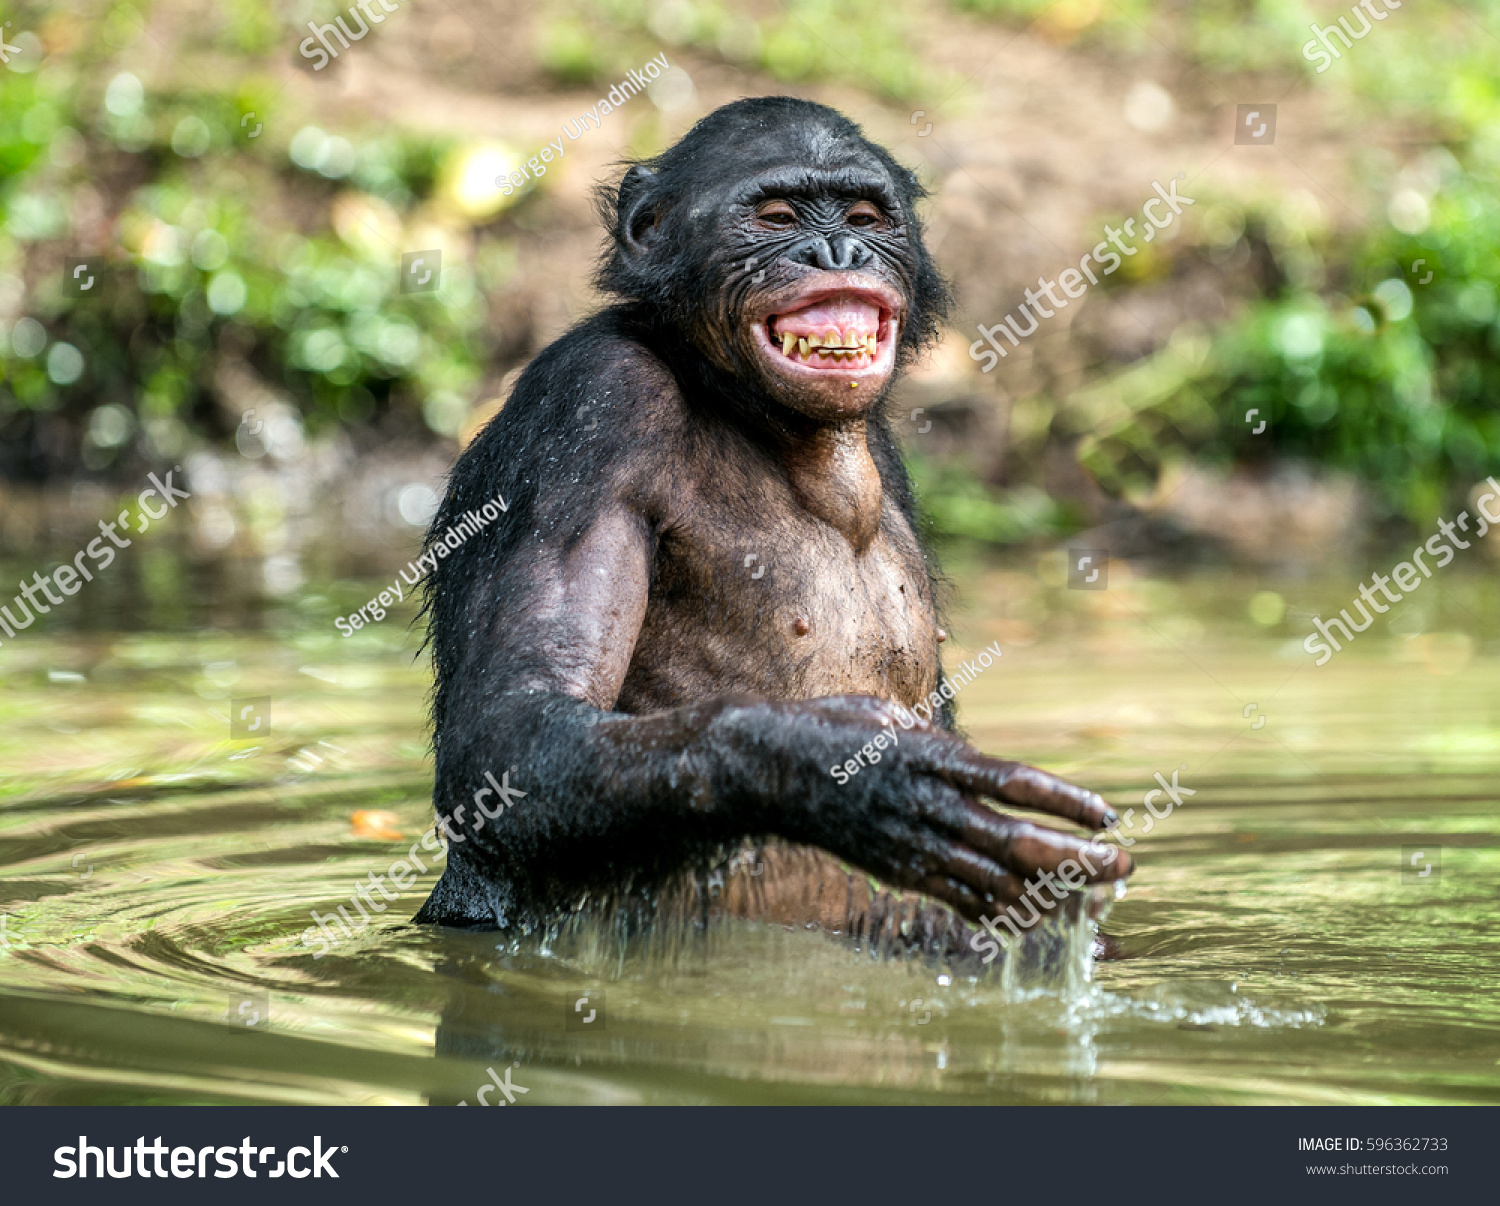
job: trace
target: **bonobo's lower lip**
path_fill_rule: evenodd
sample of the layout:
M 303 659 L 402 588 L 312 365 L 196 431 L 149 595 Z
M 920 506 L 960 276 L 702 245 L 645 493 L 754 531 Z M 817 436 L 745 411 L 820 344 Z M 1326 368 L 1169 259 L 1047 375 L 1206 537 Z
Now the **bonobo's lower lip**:
M 894 366 L 895 345 L 899 331 L 899 298 L 892 290 L 854 285 L 834 284 L 801 292 L 757 324 L 758 341 L 773 368 L 786 375 L 808 379 L 846 380 L 857 386 L 862 379 L 887 377 Z

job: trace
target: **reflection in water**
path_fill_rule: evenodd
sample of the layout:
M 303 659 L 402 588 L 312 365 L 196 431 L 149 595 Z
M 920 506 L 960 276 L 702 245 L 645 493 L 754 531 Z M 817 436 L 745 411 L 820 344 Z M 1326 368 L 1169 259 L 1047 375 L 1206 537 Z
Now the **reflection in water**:
M 1196 794 L 1135 841 L 1139 870 L 1103 925 L 1123 957 L 1095 964 L 1089 952 L 1096 924 L 1073 910 L 1020 952 L 989 967 L 943 949 L 904 900 L 865 901 L 878 925 L 849 939 L 780 924 L 773 909 L 744 907 L 775 894 L 776 854 L 756 851 L 663 901 L 654 926 L 622 907 L 520 941 L 409 925 L 440 869 L 432 864 L 356 933 L 317 958 L 302 933 L 429 831 L 430 765 L 422 719 L 428 674 L 402 624 L 385 622 L 345 640 L 331 626 L 341 598 L 368 598 L 367 582 L 323 586 L 255 632 L 29 633 L 0 652 L 0 1102 L 461 1102 L 510 1068 L 520 1105 L 572 1102 L 917 1102 L 1492 1101 L 1500 1097 L 1496 769 L 1500 764 L 1500 677 L 1484 631 L 1469 639 L 1462 661 L 1432 653 L 1436 632 L 1373 639 L 1337 667 L 1300 670 L 1283 646 L 1223 617 L 1221 584 L 1126 582 L 1119 590 L 1019 616 L 990 608 L 955 623 L 955 644 L 1008 640 L 1004 664 L 966 691 L 964 721 L 980 747 L 1038 762 L 1137 808 L 1161 768 L 1180 767 Z M 270 698 L 268 733 L 231 741 L 230 701 Z

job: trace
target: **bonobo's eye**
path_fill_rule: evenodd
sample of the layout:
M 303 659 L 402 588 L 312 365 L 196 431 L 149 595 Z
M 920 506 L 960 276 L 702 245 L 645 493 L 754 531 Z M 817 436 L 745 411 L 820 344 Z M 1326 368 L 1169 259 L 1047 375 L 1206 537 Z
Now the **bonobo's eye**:
M 860 228 L 868 228 L 880 225 L 883 221 L 883 216 L 877 207 L 869 201 L 859 201 L 846 214 L 845 220 L 848 225 Z
M 755 217 L 758 223 L 767 228 L 779 230 L 789 229 L 797 225 L 797 216 L 791 205 L 786 201 L 777 199 L 765 201 L 756 208 Z

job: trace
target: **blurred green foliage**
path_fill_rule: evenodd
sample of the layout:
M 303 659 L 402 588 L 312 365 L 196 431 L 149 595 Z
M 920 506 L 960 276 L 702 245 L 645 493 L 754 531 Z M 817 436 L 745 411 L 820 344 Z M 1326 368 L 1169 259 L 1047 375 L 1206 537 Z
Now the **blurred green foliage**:
M 772 13 L 753 15 L 713 0 L 577 0 L 544 23 L 538 50 L 541 61 L 559 80 L 601 82 L 640 62 L 663 47 L 689 47 L 789 83 L 831 80 L 852 83 L 892 100 L 904 100 L 954 87 L 915 55 L 910 36 L 922 10 L 893 5 L 873 6 L 854 0 L 786 0 Z
M 1392 207 L 1361 232 L 1333 233 L 1288 216 L 1286 204 L 1209 199 L 1175 244 L 1141 249 L 1109 287 L 1168 281 L 1182 257 L 1224 258 L 1255 241 L 1275 259 L 1275 279 L 1218 332 L 1182 329 L 1160 353 L 1063 398 L 1019 398 L 1008 423 L 1015 460 L 1067 442 L 1106 488 L 1129 496 L 1149 490 L 1168 459 L 1189 455 L 1225 462 L 1263 457 L 1269 449 L 1347 469 L 1374 483 L 1391 514 L 1422 522 L 1500 463 L 1500 321 L 1500 73 L 1493 67 L 1500 0 L 1436 7 L 1407 3 L 1322 74 L 1300 53 L 1311 23 L 1329 24 L 1343 9 L 1294 1 L 954 0 L 870 9 L 851 0 L 787 0 L 772 11 L 709 0 L 564 0 L 538 18 L 534 48 L 540 66 L 562 84 L 609 83 L 662 48 L 683 47 L 789 83 L 837 80 L 894 100 L 945 96 L 962 85 L 921 60 L 921 33 L 956 10 L 1083 48 L 1166 51 L 1211 73 L 1248 70 L 1297 75 L 1355 123 L 1396 116 L 1449 148 L 1430 187 L 1371 185 Z M 111 63 L 143 34 L 142 5 L 112 4 L 82 15 L 60 8 L 35 10 L 64 52 L 0 75 L 0 300 L 26 317 L 0 336 L 0 432 L 8 446 L 48 415 L 71 423 L 87 467 L 106 468 L 139 430 L 153 455 L 174 456 L 191 433 L 225 438 L 225 371 L 241 367 L 292 403 L 310 427 L 401 419 L 452 434 L 476 396 L 494 340 L 484 298 L 514 270 L 514 248 L 452 197 L 469 148 L 455 141 L 329 132 L 282 115 L 273 85 L 250 76 L 154 94 Z M 1004 543 L 1065 533 L 1085 517 L 1030 485 L 992 490 L 956 464 L 913 458 L 912 472 L 939 533 Z M 286 52 L 283 22 L 257 0 L 223 0 L 200 37 L 221 54 L 242 59 Z M 401 253 L 456 240 L 436 294 L 399 292 Z M 100 291 L 80 298 L 66 288 L 66 256 L 101 255 Z M 1269 420 L 1268 438 L 1252 436 L 1249 411 Z
M 1403 3 L 1372 20 L 1373 29 L 1320 74 L 1303 52 L 1314 23 L 1326 28 L 1355 6 L 1338 0 L 1308 3 L 1303 0 L 950 0 L 954 8 L 1015 26 L 1024 23 L 1049 39 L 1126 55 L 1165 50 L 1181 64 L 1219 75 L 1235 72 L 1290 72 L 1316 80 L 1320 89 L 1358 101 L 1366 118 L 1372 110 L 1438 123 L 1449 137 L 1471 132 L 1493 120 L 1500 77 L 1496 70 L 1496 43 L 1500 36 L 1500 0 L 1474 0 L 1445 4 Z
M 1011 544 L 1058 537 L 1082 527 L 1083 515 L 1065 501 L 1055 500 L 1035 486 L 1024 486 L 1009 490 L 992 490 L 959 463 L 926 457 L 908 447 L 905 458 L 914 487 L 922 501 L 923 515 L 931 535 L 986 543 Z
M 397 411 L 444 433 L 458 429 L 483 372 L 485 305 L 472 268 L 450 256 L 437 293 L 399 292 L 402 251 L 434 245 L 436 220 L 423 213 L 449 145 L 386 134 L 356 142 L 307 125 L 288 137 L 267 136 L 274 106 L 269 85 L 241 85 L 239 91 L 150 94 L 130 72 L 91 72 L 90 64 L 107 62 L 109 47 L 84 45 L 33 70 L 0 72 L 0 265 L 24 317 L 0 340 L 0 428 L 16 445 L 28 440 L 27 416 L 54 414 L 85 430 L 78 452 L 92 469 L 106 467 L 139 427 L 156 456 L 177 456 L 189 432 L 224 435 L 221 374 L 237 365 L 291 403 L 312 427 Z M 258 44 L 268 35 L 263 15 L 246 3 L 231 6 L 233 39 Z M 95 283 L 86 294 L 69 290 L 65 261 L 85 257 Z M 480 271 L 504 272 L 504 258 L 479 256 Z M 93 27 L 95 37 L 112 33 L 108 22 Z
M 1304 74 L 1332 102 L 1367 123 L 1378 113 L 1427 128 L 1434 146 L 1411 181 L 1371 179 L 1373 195 L 1387 194 L 1388 208 L 1366 228 L 1337 235 L 1303 222 L 1295 204 L 1222 200 L 1189 218 L 1189 236 L 1175 251 L 1136 256 L 1129 265 L 1141 280 L 1170 276 L 1173 256 L 1205 255 L 1224 263 L 1256 242 L 1274 259 L 1273 282 L 1215 333 L 1185 326 L 1161 352 L 1060 399 L 1033 395 L 1017 405 L 1033 416 L 1012 455 L 1023 460 L 1050 440 L 1076 443 L 1080 460 L 1107 491 L 1132 499 L 1149 495 L 1167 462 L 1187 456 L 1225 464 L 1294 455 L 1351 472 L 1369 484 L 1384 515 L 1424 524 L 1463 498 L 1478 478 L 1500 470 L 1500 349 L 1500 72 L 1495 68 L 1500 2 L 1489 0 L 1462 6 L 1401 6 L 1320 74 L 1302 54 L 1312 24 L 1331 25 L 1346 8 L 1268 0 L 1249 4 L 1095 3 L 1090 0 L 955 0 L 958 7 L 1008 21 L 1033 20 L 1042 35 L 1127 49 L 1148 38 L 1211 70 L 1279 70 Z M 996 517 L 983 538 L 1004 543 L 1015 524 Z M 969 523 L 938 522 L 953 534 L 977 534 L 972 505 Z
M 1302 248 L 1317 257 L 1312 276 L 1335 281 L 1344 276 L 1348 287 L 1320 292 L 1293 286 L 1254 304 L 1207 342 L 1206 356 L 1189 346 L 1171 347 L 1114 379 L 1078 392 L 1066 407 L 1073 430 L 1089 433 L 1080 455 L 1105 486 L 1124 492 L 1147 488 L 1163 458 L 1184 447 L 1212 459 L 1254 458 L 1264 446 L 1354 472 L 1375 486 L 1391 513 L 1422 523 L 1465 494 L 1476 479 L 1500 469 L 1500 327 L 1496 285 L 1500 278 L 1500 153 L 1499 141 L 1478 144 L 1467 168 L 1450 159 L 1437 193 L 1429 200 L 1414 190 L 1391 201 L 1406 232 L 1390 228 Z M 1251 432 L 1261 419 L 1270 420 L 1270 439 L 1261 444 Z

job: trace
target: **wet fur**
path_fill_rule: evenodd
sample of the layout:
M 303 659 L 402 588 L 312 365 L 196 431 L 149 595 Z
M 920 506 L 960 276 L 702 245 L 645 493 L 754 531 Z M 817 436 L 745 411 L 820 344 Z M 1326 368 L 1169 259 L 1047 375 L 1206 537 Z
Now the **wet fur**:
M 649 551 L 645 570 L 651 599 L 673 599 L 673 624 L 691 615 L 705 631 L 729 617 L 770 618 L 791 587 L 684 565 L 679 500 L 707 480 L 721 485 L 713 502 L 734 526 L 795 544 L 796 525 L 779 523 L 787 492 L 775 473 L 776 447 L 798 435 L 800 420 L 775 402 L 747 363 L 714 364 L 702 352 L 703 325 L 728 322 L 749 297 L 739 249 L 709 241 L 682 210 L 706 183 L 733 171 L 739 148 L 756 135 L 780 129 L 809 148 L 856 145 L 886 174 L 905 217 L 903 267 L 910 309 L 897 352 L 903 365 L 933 338 L 949 301 L 946 289 L 927 255 L 913 208 L 922 191 L 914 177 L 834 111 L 786 97 L 728 105 L 706 119 L 663 157 L 631 169 L 605 206 L 611 241 L 598 281 L 616 300 L 547 347 L 524 371 L 502 409 L 459 458 L 424 547 L 430 552 L 462 515 L 501 495 L 509 510 L 439 562 L 423 585 L 436 682 L 432 705 L 436 810 L 465 841 L 450 844 L 448 869 L 417 920 L 480 928 L 549 926 L 588 900 L 644 899 L 707 874 L 747 840 L 772 835 L 813 846 L 862 830 L 878 791 L 875 775 L 836 792 L 824 769 L 816 779 L 792 766 L 824 768 L 849 756 L 846 737 L 813 724 L 788 725 L 770 708 L 738 707 L 729 716 L 716 700 L 726 692 L 708 646 L 700 664 L 675 665 L 642 653 L 676 639 L 647 616 L 619 698 L 590 701 L 556 687 L 581 651 L 556 637 L 544 618 L 567 600 L 539 599 L 536 570 L 575 554 L 608 509 L 625 507 Z M 939 578 L 919 540 L 916 509 L 883 398 L 868 415 L 868 446 L 889 508 L 881 526 L 897 558 L 910 558 L 936 622 Z M 771 645 L 765 666 L 745 669 L 751 686 L 780 685 L 767 698 L 806 698 L 802 647 Z M 526 797 L 475 832 L 470 797 L 486 778 L 506 771 Z M 744 762 L 714 770 L 711 807 L 687 797 L 680 783 L 705 751 L 745 749 Z M 828 793 L 816 819 L 772 822 L 767 801 Z M 935 685 L 942 680 L 935 645 L 915 664 L 859 669 Z M 647 223 L 666 232 L 645 258 L 629 246 L 629 225 Z M 620 723 L 644 714 L 660 718 L 645 729 Z M 943 916 L 943 946 L 959 939 Z M 944 705 L 939 722 L 952 730 L 952 705 Z

